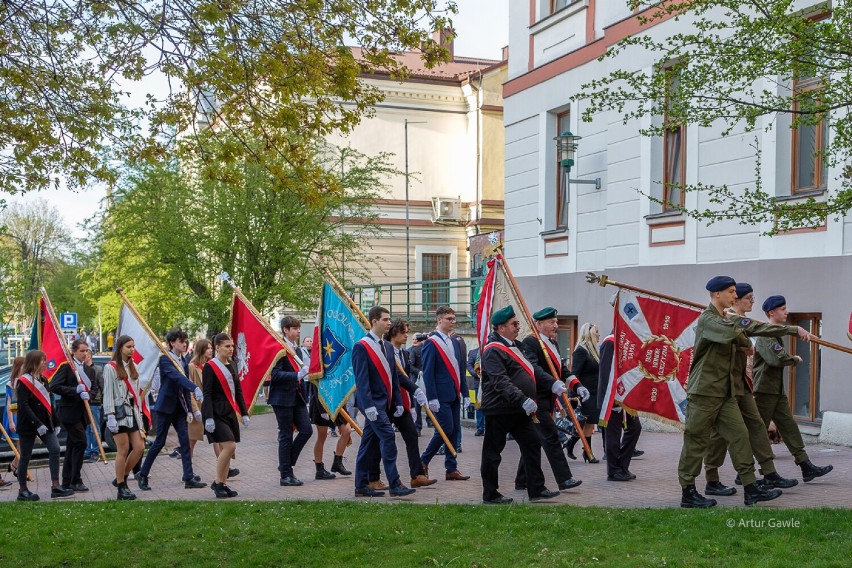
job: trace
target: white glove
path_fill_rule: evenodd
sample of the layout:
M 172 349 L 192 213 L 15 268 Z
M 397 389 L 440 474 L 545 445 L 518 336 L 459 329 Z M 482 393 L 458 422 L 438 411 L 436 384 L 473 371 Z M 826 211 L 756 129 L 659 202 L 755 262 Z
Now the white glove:
M 114 415 L 112 414 L 107 416 L 107 426 L 108 430 L 114 434 L 118 432 L 118 426 L 117 421 Z
M 553 394 L 560 395 L 567 392 L 567 388 L 564 382 L 560 380 L 556 380 L 551 389 Z
M 440 403 L 437 399 L 433 399 L 433 400 L 428 401 L 428 406 L 430 410 L 434 413 L 439 412 L 440 407 Z
M 76 393 L 78 393 L 78 394 L 86 391 L 87 390 L 84 384 L 80 383 L 76 385 Z
M 82 400 L 89 400 L 90 398 L 90 396 L 88 392 L 82 391 L 84 392 L 79 392 L 79 395 Z
M 42 425 L 37 428 L 37 433 L 39 436 L 43 436 L 47 434 L 48 428 L 44 425 Z
M 590 393 L 587 388 L 581 385 L 576 388 L 577 393 L 580 397 L 582 402 L 583 402 L 587 401 L 590 397 Z
M 403 414 L 404 410 L 404 406 L 400 405 L 396 406 L 396 410 L 393 415 L 395 417 L 399 417 Z
M 378 412 L 376 408 L 377 407 L 368 407 L 364 412 L 365 415 L 370 422 L 373 422 L 377 420 L 378 416 Z
M 196 386 L 194 393 L 195 398 L 198 402 L 202 402 L 204 398 L 201 388 L 197 387 Z
M 298 379 L 301 380 L 308 374 L 308 368 L 306 367 L 302 367 L 298 372 Z
M 416 419 L 416 407 L 414 406 L 413 405 L 410 409 L 411 414 L 413 419 Z
M 422 406 L 427 404 L 427 398 L 424 392 L 421 388 L 418 388 L 414 394 L 415 399 L 418 405 Z
M 215 423 L 213 419 L 209 418 L 205 420 L 205 430 L 210 433 L 213 433 L 215 430 Z
M 194 415 L 192 412 L 188 412 L 186 415 L 186 419 L 187 423 L 192 423 L 194 419 Z
M 463 400 L 463 410 L 466 412 L 470 406 L 471 402 L 470 403 L 470 398 L 466 397 L 464 397 Z
M 195 420 L 200 421 L 202 420 L 202 413 L 199 411 L 195 411 L 193 414 Z
M 527 398 L 524 402 L 522 406 L 523 409 L 528 416 L 532 414 L 537 411 L 537 403 L 533 399 Z
M 330 416 L 326 413 L 321 413 L 321 418 L 325 420 L 330 420 Z
M 247 415 L 243 415 L 242 418 L 243 425 L 244 427 L 248 427 L 250 422 L 250 417 Z
M 58 436 L 60 432 L 60 426 L 59 428 L 58 426 L 54 428 L 54 433 L 58 438 Z

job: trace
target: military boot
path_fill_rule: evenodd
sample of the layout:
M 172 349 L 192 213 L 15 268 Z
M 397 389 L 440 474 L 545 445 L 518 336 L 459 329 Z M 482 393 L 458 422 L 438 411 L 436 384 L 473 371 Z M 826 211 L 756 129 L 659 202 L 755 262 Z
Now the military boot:
M 778 489 L 768 489 L 758 485 L 755 483 L 744 486 L 744 503 L 747 507 L 761 501 L 769 501 L 777 498 L 782 495 L 782 491 Z
M 809 459 L 798 464 L 802 471 L 804 482 L 811 482 L 814 478 L 823 476 L 833 470 L 833 466 L 829 465 L 820 467 L 814 465 Z
M 780 476 L 776 471 L 772 473 L 768 474 L 763 478 L 763 487 L 768 488 L 789 488 L 797 485 L 798 481 L 794 479 L 787 479 Z
M 709 495 L 720 496 L 730 496 L 736 494 L 737 491 L 735 487 L 730 487 L 725 485 L 718 481 L 707 482 L 705 489 L 705 494 Z
M 715 499 L 708 499 L 698 493 L 694 485 L 690 485 L 682 488 L 682 494 L 681 507 L 686 508 L 708 508 L 716 505 L 717 503 Z

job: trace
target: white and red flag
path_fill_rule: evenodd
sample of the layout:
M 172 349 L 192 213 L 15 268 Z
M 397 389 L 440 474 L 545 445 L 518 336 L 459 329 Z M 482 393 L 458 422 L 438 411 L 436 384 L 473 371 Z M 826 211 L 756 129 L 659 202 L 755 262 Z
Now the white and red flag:
M 502 255 L 498 253 L 487 262 L 488 271 L 482 289 L 477 309 L 476 323 L 477 329 L 477 335 L 480 351 L 487 343 L 487 339 L 490 332 L 490 316 L 495 311 L 511 305 L 521 324 L 520 332 L 518 337 L 525 337 L 533 333 L 524 315 L 523 300 L 509 278 L 503 265 L 504 261 Z
M 116 332 L 116 339 L 124 334 L 134 339 L 135 350 L 133 359 L 139 375 L 139 383 L 140 387 L 147 390 L 158 366 L 160 356 L 162 352 L 156 338 L 152 336 L 146 323 L 140 319 L 127 303 L 123 302 L 120 310 L 118 326 Z
M 693 356 L 697 318 L 702 313 L 700 309 L 641 295 L 629 290 L 621 289 L 618 294 L 614 312 L 614 359 L 605 397 L 606 402 L 600 420 L 608 421 L 613 402 L 632 412 L 652 415 L 670 423 L 685 423 L 686 399 L 686 384 Z

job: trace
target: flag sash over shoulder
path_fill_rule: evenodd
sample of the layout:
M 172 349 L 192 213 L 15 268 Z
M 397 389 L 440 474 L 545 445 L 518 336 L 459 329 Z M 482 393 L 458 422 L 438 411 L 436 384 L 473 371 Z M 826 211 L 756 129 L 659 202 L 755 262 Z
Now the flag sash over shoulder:
M 24 374 L 19 377 L 18 380 L 27 387 L 30 391 L 41 403 L 47 410 L 49 414 L 52 414 L 52 406 L 50 402 L 49 393 L 40 381 L 35 381 L 30 374 Z
M 388 407 L 390 408 L 393 403 L 393 394 L 390 373 L 390 367 L 386 357 L 376 342 L 366 336 L 358 341 L 365 347 L 366 351 L 374 366 L 377 370 L 387 390 L 388 396 Z
M 433 335 L 428 338 L 436 347 L 455 384 L 457 393 L 461 394 L 458 363 L 452 346 L 447 344 L 442 338 Z
M 487 344 L 483 350 L 494 348 L 499 349 L 511 357 L 523 367 L 530 376 L 534 383 L 536 383 L 536 381 L 533 367 L 527 359 L 520 352 L 517 347 L 509 347 L 497 342 L 492 342 Z
M 240 414 L 239 408 L 235 400 L 235 393 L 234 378 L 229 369 L 217 359 L 213 358 L 209 362 L 214 373 L 218 379 L 227 400 L 238 417 Z M 229 376 L 231 380 L 227 380 Z
M 134 407 L 139 414 L 140 418 L 143 414 L 148 419 L 148 423 L 152 425 L 150 411 L 142 398 L 140 402 L 140 394 L 132 384 L 129 377 L 125 376 L 123 382 L 129 394 L 133 397 L 134 403 Z M 118 376 L 117 369 L 117 365 L 115 361 L 111 361 L 108 363 L 116 372 L 116 376 Z

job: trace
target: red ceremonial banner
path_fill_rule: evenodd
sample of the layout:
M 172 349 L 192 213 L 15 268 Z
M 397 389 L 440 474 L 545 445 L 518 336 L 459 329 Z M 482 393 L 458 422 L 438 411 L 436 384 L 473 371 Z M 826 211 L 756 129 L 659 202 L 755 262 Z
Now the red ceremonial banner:
M 36 323 L 38 326 L 38 333 L 39 349 L 45 353 L 46 357 L 46 367 L 43 376 L 49 381 L 62 365 L 67 363 L 67 357 L 64 345 L 65 340 L 64 336 L 55 324 L 56 318 L 51 312 L 50 309 L 43 296 L 38 298 L 39 311 L 38 321 Z
M 235 294 L 232 309 L 230 330 L 236 349 L 234 357 L 246 407 L 251 408 L 264 381 L 268 377 L 279 358 L 286 354 L 281 339 L 270 331 L 264 323 L 260 321 L 251 308 L 241 299 L 239 295 Z

